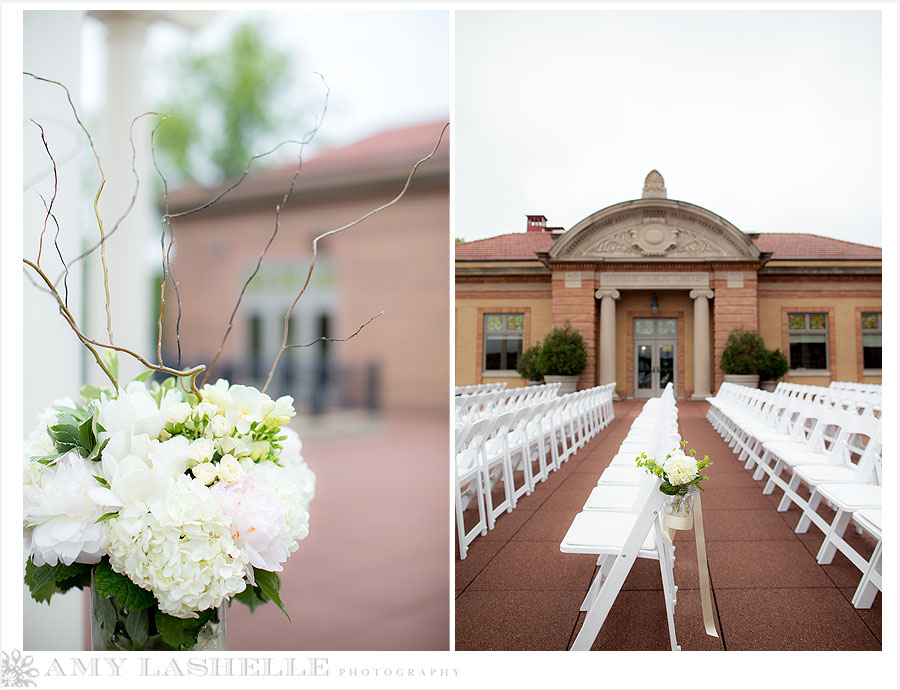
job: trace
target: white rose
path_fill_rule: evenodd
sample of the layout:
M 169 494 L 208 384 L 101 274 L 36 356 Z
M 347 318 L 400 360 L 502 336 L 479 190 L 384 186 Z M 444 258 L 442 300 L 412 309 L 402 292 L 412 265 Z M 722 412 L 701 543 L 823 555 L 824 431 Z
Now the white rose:
M 187 420 L 191 413 L 192 409 L 189 403 L 185 402 L 181 402 L 170 406 L 166 411 L 166 422 L 174 424 L 182 424 Z
M 216 406 L 208 402 L 203 401 L 197 404 L 195 410 L 199 413 L 201 417 L 208 417 L 212 418 L 216 415 L 218 410 Z
M 192 472 L 195 477 L 206 485 L 210 484 L 216 480 L 218 474 L 216 466 L 210 462 L 202 462 L 192 468 Z
M 196 440 L 192 443 L 190 448 L 191 458 L 198 464 L 211 459 L 215 451 L 215 446 L 212 440 L 204 438 L 201 438 Z
M 210 427 L 214 436 L 219 437 L 224 437 L 231 433 L 232 426 L 228 420 L 222 415 L 216 415 L 211 420 Z
M 223 456 L 218 465 L 218 475 L 221 480 L 229 483 L 237 481 L 243 478 L 245 471 L 240 462 L 233 456 L 229 454 Z

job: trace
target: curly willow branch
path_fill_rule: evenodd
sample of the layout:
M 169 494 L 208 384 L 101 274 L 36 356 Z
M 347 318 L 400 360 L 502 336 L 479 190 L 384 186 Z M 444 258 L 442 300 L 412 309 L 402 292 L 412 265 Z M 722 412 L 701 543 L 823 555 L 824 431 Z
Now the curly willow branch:
M 24 74 L 37 80 L 57 85 L 64 90 L 75 119 L 87 138 L 101 176 L 101 182 L 94 199 L 93 207 L 100 234 L 101 257 L 104 279 L 105 303 L 107 322 L 107 330 L 110 342 L 113 343 L 113 337 L 111 320 L 110 299 L 108 271 L 105 255 L 105 237 L 102 219 L 99 212 L 99 200 L 106 182 L 106 178 L 101 163 L 100 158 L 91 135 L 81 120 L 75 106 L 68 88 L 60 82 L 42 77 L 26 71 Z
M 217 351 L 204 375 L 202 383 L 206 383 L 212 370 L 223 351 L 233 327 L 234 321 L 247 289 L 260 270 L 262 263 L 279 231 L 281 212 L 292 196 L 303 167 L 303 151 L 306 145 L 312 142 L 322 125 L 327 114 L 330 89 L 323 76 L 319 75 L 325 85 L 326 91 L 322 111 L 314 127 L 301 139 L 297 168 L 291 179 L 289 187 L 280 204 L 276 206 L 274 226 L 273 231 L 261 253 L 254 269 L 243 285 L 230 317 L 224 334 Z
M 302 348 L 309 347 L 320 342 L 346 342 L 358 335 L 361 331 L 373 321 L 385 313 L 382 311 L 377 314 L 373 315 L 369 320 L 364 323 L 352 334 L 344 338 L 334 338 L 322 336 L 306 344 L 292 344 L 286 345 L 286 349 L 297 348 Z
M 404 185 L 399 194 L 390 201 L 370 211 L 359 218 L 343 226 L 326 232 L 314 238 L 312 245 L 312 257 L 305 281 L 286 312 L 284 317 L 282 342 L 263 387 L 262 392 L 266 391 L 271 382 L 276 368 L 288 346 L 289 325 L 291 313 L 308 286 L 316 263 L 318 242 L 323 239 L 354 227 L 367 219 L 397 203 L 406 193 L 420 165 L 431 159 L 435 154 L 450 123 L 448 122 L 443 127 L 432 151 L 426 156 L 416 162 L 408 176 Z

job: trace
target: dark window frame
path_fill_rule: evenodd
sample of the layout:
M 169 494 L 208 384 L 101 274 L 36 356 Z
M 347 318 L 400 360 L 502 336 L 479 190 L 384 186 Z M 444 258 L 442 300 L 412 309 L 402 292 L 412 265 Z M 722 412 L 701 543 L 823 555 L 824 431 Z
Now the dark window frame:
M 824 372 L 830 372 L 830 344 L 829 332 L 830 324 L 829 313 L 825 311 L 813 311 L 804 312 L 788 312 L 786 320 L 789 364 L 791 373 L 800 374 L 818 374 Z M 822 338 L 821 343 L 824 347 L 824 366 L 817 367 L 805 366 L 802 360 L 795 365 L 795 352 L 792 347 L 795 343 L 791 342 L 792 336 L 816 336 Z M 822 316 L 824 320 L 824 329 L 815 329 L 810 327 L 810 316 Z M 804 321 L 804 327 L 795 329 L 790 328 L 792 317 L 802 316 Z M 802 358 L 809 358 L 808 354 L 799 353 L 798 356 Z M 805 343 L 812 343 L 817 341 L 806 340 Z
M 508 372 L 515 372 L 515 367 L 519 356 L 524 352 L 525 334 L 525 312 L 500 313 L 496 312 L 484 312 L 482 322 L 483 337 L 482 370 L 484 374 L 494 374 Z M 502 341 L 504 346 L 500 354 L 499 367 L 488 368 L 488 340 Z M 509 366 L 508 357 L 509 353 L 505 345 L 507 341 L 518 341 L 519 345 L 513 365 Z M 503 322 L 503 328 L 498 330 L 489 330 L 487 326 L 489 318 L 500 317 Z M 508 328 L 509 317 L 517 317 L 521 319 L 522 325 L 520 329 L 512 329 Z

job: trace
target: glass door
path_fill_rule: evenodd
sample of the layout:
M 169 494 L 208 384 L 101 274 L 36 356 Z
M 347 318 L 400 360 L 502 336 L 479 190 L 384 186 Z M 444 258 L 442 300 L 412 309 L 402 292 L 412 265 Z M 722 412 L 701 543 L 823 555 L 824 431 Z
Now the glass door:
M 677 319 L 667 318 L 640 318 L 634 320 L 634 398 L 648 398 L 658 396 L 670 382 L 677 387 Z

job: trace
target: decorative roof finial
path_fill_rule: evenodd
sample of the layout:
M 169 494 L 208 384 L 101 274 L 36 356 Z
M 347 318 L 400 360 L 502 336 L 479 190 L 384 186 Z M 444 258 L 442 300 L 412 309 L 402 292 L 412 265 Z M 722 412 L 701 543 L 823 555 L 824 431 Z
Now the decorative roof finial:
M 667 192 L 662 175 L 654 169 L 650 171 L 646 177 L 643 189 L 642 198 L 667 198 Z

